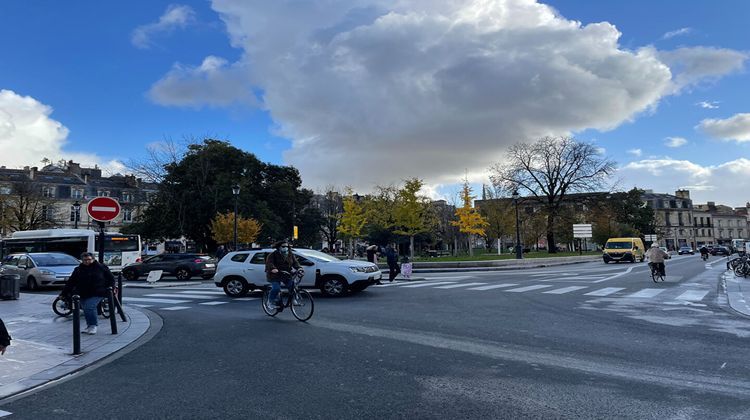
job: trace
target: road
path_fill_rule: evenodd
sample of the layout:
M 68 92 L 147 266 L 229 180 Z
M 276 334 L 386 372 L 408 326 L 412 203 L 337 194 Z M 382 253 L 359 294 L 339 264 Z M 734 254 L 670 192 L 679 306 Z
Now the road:
M 179 288 L 145 289 L 126 288 L 126 303 L 143 305 L 163 319 L 163 330 L 146 344 L 108 364 L 4 406 L 16 418 L 83 417 L 126 418 L 492 418 L 750 418 L 749 319 L 728 309 L 717 281 L 726 259 L 714 257 L 706 264 L 697 255 L 675 257 L 668 262 L 666 282 L 653 284 L 645 264 L 587 264 L 513 271 L 444 273 L 431 275 L 421 282 L 400 282 L 373 287 L 355 296 L 328 299 L 315 292 L 315 314 L 309 323 L 299 323 L 286 311 L 272 319 L 262 313 L 257 295 L 232 300 L 208 283 Z

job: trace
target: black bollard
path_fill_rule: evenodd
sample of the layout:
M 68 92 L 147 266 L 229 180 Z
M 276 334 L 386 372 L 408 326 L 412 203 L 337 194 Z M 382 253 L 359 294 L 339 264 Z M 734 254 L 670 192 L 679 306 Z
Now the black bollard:
M 122 282 L 122 275 L 120 271 L 117 280 L 118 285 L 117 287 L 118 293 L 115 297 L 115 301 L 118 312 L 121 318 L 122 322 L 127 322 L 127 318 L 122 308 L 123 287 Z
M 73 312 L 73 355 L 77 355 L 81 354 L 81 348 L 80 339 L 81 335 L 80 326 L 80 297 L 77 295 L 72 296 Z
M 117 326 L 115 302 L 113 292 L 113 288 L 108 286 L 107 291 L 107 296 L 109 308 L 109 317 L 111 328 L 111 334 L 118 334 Z

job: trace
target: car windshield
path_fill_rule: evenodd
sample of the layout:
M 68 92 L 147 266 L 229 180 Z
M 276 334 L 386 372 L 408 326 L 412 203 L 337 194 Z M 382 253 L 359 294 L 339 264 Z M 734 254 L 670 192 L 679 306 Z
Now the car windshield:
M 606 244 L 606 248 L 611 249 L 631 249 L 632 247 L 632 243 L 630 242 L 609 242 Z
M 79 261 L 73 257 L 65 254 L 43 254 L 41 255 L 36 255 L 32 256 L 33 259 L 37 266 L 42 266 L 46 267 L 55 266 L 62 266 L 79 265 Z
M 305 249 L 295 249 L 295 251 L 299 253 L 305 257 L 315 260 L 323 262 L 328 262 L 341 261 L 335 257 L 325 253 L 313 250 Z

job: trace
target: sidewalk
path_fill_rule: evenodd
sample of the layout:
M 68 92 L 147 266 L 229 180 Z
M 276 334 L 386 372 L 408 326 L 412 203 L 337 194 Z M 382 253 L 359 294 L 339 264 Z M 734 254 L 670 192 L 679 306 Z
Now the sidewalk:
M 19 300 L 0 300 L 0 314 L 13 339 L 4 356 L 0 356 L 0 404 L 6 398 L 45 384 L 82 369 L 105 358 L 129 345 L 147 332 L 151 326 L 150 318 L 139 308 L 125 305 L 124 310 L 128 318 L 128 322 L 122 322 L 118 315 L 118 335 L 111 334 L 110 321 L 99 316 L 98 334 L 91 336 L 83 333 L 81 339 L 81 354 L 73 357 L 72 318 L 61 318 L 55 315 L 51 306 L 55 296 L 22 293 Z M 82 330 L 86 321 L 81 313 Z
M 729 306 L 735 311 L 740 313 L 746 316 L 750 316 L 750 278 L 744 277 L 737 277 L 731 270 L 727 270 L 722 275 L 722 282 L 726 293 Z M 748 293 L 747 297 L 743 294 Z
M 420 261 L 413 263 L 413 273 L 436 273 L 445 272 L 478 271 L 515 270 L 521 269 L 538 268 L 574 264 L 597 261 L 601 261 L 601 256 L 573 256 L 569 257 L 530 258 L 522 259 L 512 259 L 477 261 L 460 261 L 442 262 Z M 388 266 L 384 263 L 378 263 L 379 268 L 385 273 L 388 274 Z

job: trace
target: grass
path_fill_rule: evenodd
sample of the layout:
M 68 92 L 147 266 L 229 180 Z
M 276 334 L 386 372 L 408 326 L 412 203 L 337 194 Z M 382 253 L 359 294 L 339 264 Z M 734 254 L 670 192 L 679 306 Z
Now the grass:
M 417 262 L 444 262 L 467 261 L 483 261 L 498 260 L 515 259 L 515 254 L 504 254 L 500 255 L 494 254 L 476 254 L 473 256 L 465 255 L 453 256 L 431 257 L 421 257 L 415 256 L 414 261 Z M 559 252 L 555 254 L 550 254 L 545 251 L 543 252 L 529 252 L 523 254 L 524 258 L 551 258 L 560 257 L 579 256 L 578 252 Z M 593 251 L 580 254 L 584 256 L 601 256 L 601 251 Z

